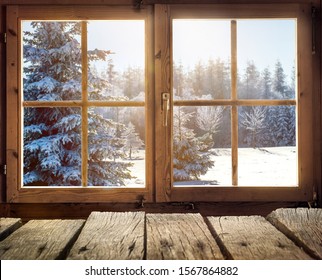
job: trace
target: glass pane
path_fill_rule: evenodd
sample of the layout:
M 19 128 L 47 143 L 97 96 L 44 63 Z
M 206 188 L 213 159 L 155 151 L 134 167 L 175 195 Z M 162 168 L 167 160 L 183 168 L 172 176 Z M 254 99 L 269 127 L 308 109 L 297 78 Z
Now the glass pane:
M 23 97 L 25 101 L 50 101 L 73 100 L 81 98 L 81 81 L 82 77 L 81 70 L 81 47 L 80 43 L 81 25 L 79 22 L 47 21 L 40 22 L 30 21 L 22 21 L 23 69 L 22 68 L 23 84 Z
M 175 186 L 186 185 L 214 186 L 215 185 L 231 185 L 231 148 L 230 125 L 230 107 L 225 107 L 217 106 L 215 107 L 174 107 L 173 126 L 173 177 Z
M 145 24 L 144 20 L 108 20 L 106 21 L 88 21 L 88 58 L 89 62 L 88 85 L 89 100 L 122 101 L 130 100 L 133 101 L 145 101 Z
M 294 99 L 296 95 L 296 55 L 296 20 L 292 19 L 276 19 L 272 20 L 237 20 L 237 52 L 238 56 L 237 60 L 239 77 L 238 86 L 238 97 L 245 99 Z
M 88 138 L 89 143 L 88 186 L 129 187 L 145 187 L 145 116 L 144 112 L 145 108 L 141 107 L 130 108 L 122 107 L 93 107 L 89 109 L 88 120 L 89 125 Z
M 81 186 L 81 180 L 81 110 L 78 108 L 24 108 L 23 146 L 23 186 Z
M 270 106 L 264 107 L 258 106 L 250 107 L 239 107 L 239 138 L 238 163 L 239 185 L 244 186 L 295 186 L 298 184 L 297 175 L 297 158 L 296 135 L 296 125 L 295 106 Z
M 202 20 L 194 20 L 190 19 L 184 20 L 175 19 L 173 23 L 173 91 L 175 100 L 188 100 L 201 99 L 205 100 L 214 99 L 225 99 L 230 98 L 230 40 L 230 20 L 212 20 L 208 19 Z

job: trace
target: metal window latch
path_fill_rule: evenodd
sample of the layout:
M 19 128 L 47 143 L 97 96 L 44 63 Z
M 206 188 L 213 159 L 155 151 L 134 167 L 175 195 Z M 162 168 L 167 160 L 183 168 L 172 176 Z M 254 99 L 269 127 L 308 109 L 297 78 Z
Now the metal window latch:
M 163 126 L 165 126 L 166 128 L 168 121 L 168 113 L 170 109 L 170 93 L 165 92 L 163 93 L 162 94 L 162 103 L 163 119 Z

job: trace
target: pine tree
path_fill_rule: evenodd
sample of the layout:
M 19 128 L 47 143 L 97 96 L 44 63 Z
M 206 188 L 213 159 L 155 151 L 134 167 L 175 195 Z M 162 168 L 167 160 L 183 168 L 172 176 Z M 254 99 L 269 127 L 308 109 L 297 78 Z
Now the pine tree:
M 190 75 L 190 80 L 192 92 L 192 94 L 194 97 L 195 98 L 200 97 L 205 94 L 204 82 L 205 78 L 205 70 L 203 65 L 201 61 L 199 61 L 195 66 L 191 74 Z
M 82 181 L 81 174 L 81 118 L 86 116 L 81 116 L 81 110 L 76 107 L 55 107 L 53 108 L 25 108 L 24 113 L 24 185 L 61 186 L 80 186 Z M 32 31 L 25 32 L 23 49 L 24 61 L 24 77 L 23 86 L 24 100 L 33 101 L 48 101 L 81 100 L 82 75 L 81 54 L 81 48 L 78 39 L 81 34 L 81 24 L 73 22 L 49 22 L 32 22 Z M 104 118 L 93 109 L 88 112 L 88 140 L 89 144 L 88 179 L 88 185 L 124 185 L 125 179 L 131 178 L 129 171 L 130 164 L 119 162 L 115 162 L 115 158 L 123 158 L 122 149 L 115 148 L 124 145 L 125 141 L 115 135 L 116 128 L 119 124 Z M 97 76 L 89 66 L 88 77 L 88 84 L 89 100 L 103 100 L 102 89 L 108 85 L 108 81 Z M 106 60 L 110 52 L 96 49 L 88 52 L 88 61 Z
M 176 107 L 174 114 L 173 146 L 173 163 L 174 181 L 182 181 L 199 180 L 200 175 L 203 175 L 207 173 L 208 169 L 214 166 L 214 162 L 210 158 L 211 155 L 209 150 L 213 144 L 209 134 L 202 137 L 196 137 L 196 136 L 192 129 L 187 128 L 187 124 L 190 120 L 192 116 L 192 113 L 185 113 L 181 107 Z
M 132 161 L 132 157 L 133 153 L 137 152 L 138 150 L 144 146 L 144 142 L 142 140 L 139 136 L 139 134 L 135 132 L 135 128 L 133 124 L 130 122 L 129 122 L 126 129 L 123 134 L 123 136 L 126 142 L 125 141 L 124 150 L 126 152 L 128 152 L 128 156 Z
M 260 90 L 259 87 L 260 78 L 260 74 L 258 71 L 256 66 L 253 61 L 249 61 L 248 60 L 243 79 L 243 86 L 241 90 L 240 95 L 241 98 L 250 99 L 255 99 L 259 97 Z
M 123 76 L 123 87 L 122 85 L 123 91 L 123 96 L 129 99 L 130 100 L 134 100 L 140 93 L 144 91 L 144 72 L 142 69 L 138 68 L 129 67 L 124 71 Z
M 226 66 L 230 63 L 228 61 L 228 63 L 224 61 L 219 58 L 217 58 L 215 62 L 211 61 L 211 59 L 208 63 L 207 72 L 207 79 L 206 84 L 209 84 L 208 80 L 212 83 L 207 87 L 211 86 L 210 93 L 212 94 L 213 98 L 221 99 L 230 98 L 230 89 L 231 85 L 230 78 L 230 69 Z
M 184 90 L 185 84 L 185 74 L 183 69 L 183 65 L 181 63 L 177 65 L 174 64 L 173 67 L 173 88 L 175 99 L 179 99 L 183 97 Z
M 291 106 L 275 106 L 270 108 L 269 113 L 270 116 L 269 123 L 271 134 L 271 141 L 274 146 L 287 146 L 295 144 L 295 109 Z M 273 89 L 275 98 L 283 99 L 287 99 L 294 98 L 295 95 L 291 88 L 287 85 L 286 78 L 283 67 L 280 61 L 278 60 L 275 65 L 274 75 L 273 82 Z
M 287 98 L 287 92 L 286 75 L 285 75 L 283 67 L 280 61 L 278 59 L 275 65 L 275 68 L 273 82 L 273 89 L 275 92 L 275 94 L 278 98 L 285 99 Z
M 272 82 L 271 73 L 269 70 L 269 68 L 265 68 L 262 73 L 262 78 L 261 82 L 262 90 L 261 89 L 262 95 L 261 93 L 262 98 L 267 99 L 272 99 Z

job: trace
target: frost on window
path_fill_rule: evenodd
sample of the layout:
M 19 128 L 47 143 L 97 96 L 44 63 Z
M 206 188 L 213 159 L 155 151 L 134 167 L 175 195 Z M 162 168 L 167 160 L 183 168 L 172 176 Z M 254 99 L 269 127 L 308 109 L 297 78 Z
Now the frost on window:
M 79 108 L 55 108 L 24 108 L 23 153 L 23 186 L 81 186 L 81 134 L 80 129 L 81 117 Z
M 33 21 L 22 21 L 22 42 L 23 46 L 22 50 L 23 58 L 22 70 L 23 74 L 23 99 L 26 101 L 53 101 L 74 100 L 81 99 L 81 81 L 82 77 L 81 60 L 81 46 L 80 42 L 81 26 L 80 22 L 63 22 L 45 21 L 41 22 Z
M 145 187 L 145 131 L 144 108 L 112 107 L 93 107 L 89 109 L 89 115 L 88 148 L 89 152 L 88 173 L 88 186 L 94 186 L 123 187 Z

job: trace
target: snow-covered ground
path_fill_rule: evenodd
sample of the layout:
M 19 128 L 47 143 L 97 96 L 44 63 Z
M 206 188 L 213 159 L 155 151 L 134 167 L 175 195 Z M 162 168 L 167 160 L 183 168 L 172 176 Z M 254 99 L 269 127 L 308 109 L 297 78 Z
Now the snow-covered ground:
M 268 148 L 239 148 L 238 155 L 238 186 L 293 186 L 297 185 L 297 172 L 296 147 L 270 147 Z M 174 184 L 178 186 L 187 185 L 217 185 L 226 186 L 232 185 L 231 156 L 231 149 L 226 148 L 222 149 L 213 149 L 214 156 L 212 158 L 215 162 L 215 166 L 204 175 L 200 177 L 200 181 L 178 182 Z
M 238 155 L 238 182 L 239 186 L 293 186 L 297 185 L 297 172 L 296 147 L 270 147 L 268 148 L 240 148 Z M 177 182 L 174 184 L 177 186 L 197 185 L 202 186 L 228 186 L 232 184 L 231 157 L 231 149 L 227 148 L 212 149 L 213 154 L 212 158 L 216 165 L 204 175 L 202 175 L 199 181 Z M 137 178 L 127 181 L 127 187 L 144 187 L 145 177 L 145 169 L 144 150 L 140 150 L 138 154 L 134 154 L 136 159 L 130 161 L 134 164 L 131 170 L 131 174 Z
M 145 150 L 140 150 L 136 152 L 135 152 L 132 160 L 129 159 L 124 161 L 133 163 L 133 166 L 130 168 L 131 174 L 134 178 L 130 180 L 126 180 L 126 187 L 133 188 L 144 188 L 145 186 Z

